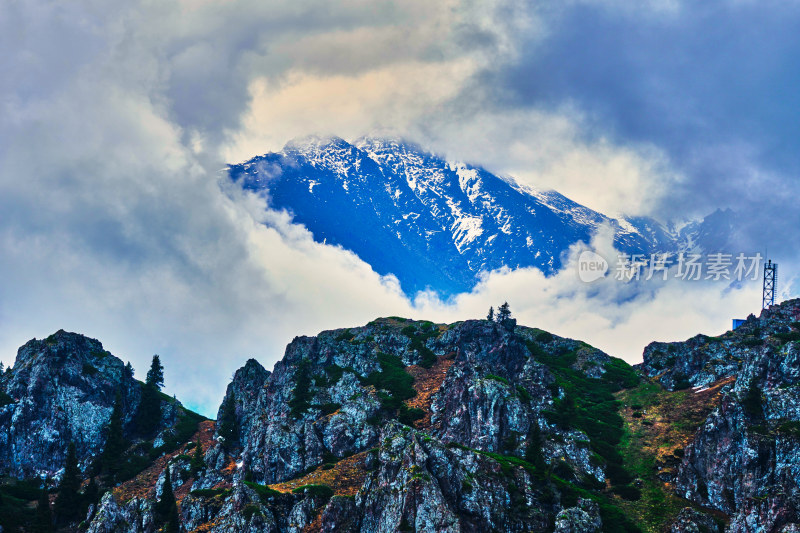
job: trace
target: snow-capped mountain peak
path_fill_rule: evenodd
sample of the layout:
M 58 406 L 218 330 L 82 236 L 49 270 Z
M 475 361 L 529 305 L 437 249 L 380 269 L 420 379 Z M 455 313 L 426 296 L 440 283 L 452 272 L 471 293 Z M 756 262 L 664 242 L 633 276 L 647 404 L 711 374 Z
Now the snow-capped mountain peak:
M 290 141 L 280 153 L 270 153 L 229 168 L 230 178 L 246 189 L 264 194 L 272 208 L 285 209 L 293 214 L 295 222 L 306 226 L 318 241 L 350 249 L 381 274 L 395 273 L 407 294 L 430 288 L 446 295 L 472 289 L 481 272 L 504 268 L 536 267 L 549 275 L 561 268 L 561 254 L 577 241 L 588 242 L 602 224 L 616 228 L 615 246 L 626 253 L 671 252 L 724 239 L 727 215 L 711 215 L 707 221 L 689 223 L 676 232 L 648 217 L 609 217 L 579 204 L 554 191 L 542 190 L 518 183 L 512 177 L 499 177 L 480 167 L 445 159 L 401 139 L 363 137 L 351 143 L 337 137 L 312 136 Z

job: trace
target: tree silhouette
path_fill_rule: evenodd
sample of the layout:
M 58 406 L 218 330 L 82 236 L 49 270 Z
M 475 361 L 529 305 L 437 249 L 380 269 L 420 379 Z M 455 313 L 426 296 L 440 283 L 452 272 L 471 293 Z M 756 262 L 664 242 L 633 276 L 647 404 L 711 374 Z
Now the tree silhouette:
M 193 474 L 195 475 L 206 466 L 205 463 L 202 447 L 199 437 L 196 442 L 194 452 L 191 461 L 191 469 Z
M 222 410 L 219 422 L 218 434 L 225 439 L 225 445 L 227 446 L 238 441 L 238 437 L 236 413 L 236 404 L 235 393 L 231 390 L 230 394 L 227 395 Z
M 53 519 L 49 499 L 49 495 L 45 486 L 41 491 L 36 510 L 36 518 L 34 526 L 34 531 L 37 533 L 50 533 L 54 530 L 53 525 Z
M 164 368 L 160 361 L 160 356 L 156 354 L 152 359 L 151 366 L 147 374 L 145 384 L 154 386 L 160 390 L 164 383 L 164 379 L 163 372 Z
M 149 435 L 156 431 L 159 426 L 162 417 L 160 390 L 164 383 L 163 368 L 158 355 L 154 355 L 152 361 L 150 370 L 148 371 L 145 383 L 142 389 L 142 395 L 137 416 L 137 427 L 140 433 L 144 435 Z
M 79 493 L 81 481 L 77 458 L 76 449 L 74 442 L 70 442 L 65 463 L 64 473 L 58 488 L 58 494 L 54 506 L 56 517 L 59 524 L 68 524 L 80 518 L 81 502 L 81 497 Z
M 503 321 L 511 318 L 511 314 L 510 307 L 508 302 L 504 302 L 498 309 L 497 316 L 497 322 L 502 323 Z
M 156 513 L 158 521 L 164 525 L 164 532 L 179 532 L 179 520 L 177 510 L 177 505 L 171 483 L 171 479 L 169 465 L 165 467 L 165 475 L 161 498 L 156 505 Z
M 101 459 L 101 465 L 102 471 L 106 477 L 106 484 L 113 485 L 121 468 L 122 457 L 126 447 L 126 443 L 123 434 L 122 403 L 122 398 L 121 393 L 117 391 L 114 405 L 109 422 L 106 442 Z

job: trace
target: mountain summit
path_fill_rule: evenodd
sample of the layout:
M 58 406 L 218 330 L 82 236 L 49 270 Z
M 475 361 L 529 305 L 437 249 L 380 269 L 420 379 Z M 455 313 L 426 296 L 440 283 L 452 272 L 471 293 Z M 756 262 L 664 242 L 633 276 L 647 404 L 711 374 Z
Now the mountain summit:
M 395 274 L 408 295 L 429 288 L 446 295 L 473 289 L 481 272 L 505 268 L 536 267 L 549 276 L 562 268 L 562 254 L 572 245 L 580 241 L 587 243 L 603 224 L 615 229 L 615 247 L 627 253 L 673 252 L 699 246 L 720 246 L 729 232 L 732 213 L 723 211 L 676 231 L 648 217 L 610 217 L 587 208 L 554 191 L 541 191 L 493 174 L 483 168 L 444 159 L 408 142 L 364 137 L 350 144 L 341 138 L 308 137 L 291 141 L 279 152 L 266 154 L 229 167 L 229 178 L 245 189 L 265 196 L 271 208 L 289 211 L 295 222 L 304 225 L 318 242 L 339 245 L 352 251 L 381 274 Z

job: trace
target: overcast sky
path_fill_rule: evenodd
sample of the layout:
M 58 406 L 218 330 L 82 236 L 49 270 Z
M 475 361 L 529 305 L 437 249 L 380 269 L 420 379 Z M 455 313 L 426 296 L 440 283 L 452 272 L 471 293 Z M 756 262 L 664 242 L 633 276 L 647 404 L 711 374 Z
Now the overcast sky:
M 536 271 L 492 273 L 474 292 L 443 303 L 427 294 L 408 300 L 392 278 L 381 278 L 351 253 L 314 243 L 309 234 L 254 199 L 226 189 L 219 177 L 224 165 L 280 148 L 294 136 L 329 133 L 349 139 L 372 133 L 406 137 L 442 153 L 543 188 L 553 188 L 601 212 L 653 215 L 664 221 L 703 216 L 721 207 L 738 211 L 742 251 L 764 250 L 781 263 L 783 296 L 791 295 L 798 246 L 800 145 L 800 3 L 790 0 L 676 1 L 564 0 L 545 2 L 201 0 L 136 2 L 8 0 L 0 4 L 0 358 L 9 365 L 23 342 L 63 328 L 96 337 L 143 375 L 152 353 L 159 353 L 166 365 L 167 390 L 207 414 L 214 414 L 231 373 L 252 355 L 270 369 L 293 336 L 366 323 L 379 314 L 448 320 L 482 316 L 489 305 L 508 299 L 522 322 L 580 338 L 635 363 L 649 340 L 678 340 L 698 332 L 721 333 L 732 318 L 759 309 L 759 284 L 733 288 L 710 284 L 674 284 L 632 294 L 605 282 L 591 288 L 577 283 L 572 269 L 546 280 Z M 595 245 L 610 247 L 601 234 Z

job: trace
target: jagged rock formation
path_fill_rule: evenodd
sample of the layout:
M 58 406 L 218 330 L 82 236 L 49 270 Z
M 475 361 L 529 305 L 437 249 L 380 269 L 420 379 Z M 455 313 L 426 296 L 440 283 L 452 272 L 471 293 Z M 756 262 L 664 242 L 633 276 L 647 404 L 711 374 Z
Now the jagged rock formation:
M 149 462 L 147 451 L 169 446 L 179 431 L 178 424 L 186 418 L 186 412 L 177 401 L 163 398 L 161 411 L 162 416 L 153 439 L 146 443 L 137 435 L 134 422 L 142 392 L 142 384 L 133 378 L 132 371 L 122 361 L 105 350 L 98 340 L 61 330 L 43 340 L 31 340 L 19 349 L 14 366 L 0 376 L 0 475 L 24 480 L 29 478 L 57 480 L 63 468 L 69 442 L 75 442 L 80 469 L 88 476 L 99 468 L 97 461 L 106 443 L 107 428 L 118 392 L 121 399 L 123 431 L 130 443 L 139 447 L 126 456 L 120 461 Z
M 205 453 L 207 468 L 192 480 L 192 490 L 181 500 L 181 516 L 188 531 L 202 526 L 214 531 L 548 531 L 599 531 L 604 518 L 625 531 L 625 520 L 610 500 L 596 492 L 606 481 L 606 459 L 594 450 L 603 446 L 598 432 L 590 436 L 559 421 L 560 407 L 576 385 L 568 377 L 616 390 L 634 375 L 628 366 L 587 345 L 534 329 L 501 325 L 481 320 L 444 325 L 390 318 L 377 320 L 364 327 L 325 332 L 315 337 L 295 338 L 271 374 L 252 359 L 235 374 L 222 405 L 234 400 L 237 432 L 234 443 L 220 437 Z M 129 531 L 145 531 L 141 499 L 126 502 L 105 498 L 91 531 L 105 531 L 139 517 Z M 181 479 L 180 472 L 172 472 L 172 479 Z
M 721 337 L 699 336 L 682 343 L 655 343 L 648 347 L 637 377 L 630 367 L 581 342 L 558 337 L 537 329 L 475 320 L 446 325 L 392 318 L 378 319 L 365 326 L 296 338 L 271 373 L 253 359 L 236 373 L 226 392 L 217 423 L 203 422 L 189 443 L 161 453 L 139 474 L 106 492 L 79 529 L 94 532 L 155 532 L 165 524 L 160 504 L 168 471 L 184 531 L 229 532 L 339 531 L 352 532 L 415 531 L 558 531 L 787 532 L 800 530 L 797 475 L 800 471 L 800 398 L 796 397 L 800 364 L 800 299 L 777 306 Z M 0 382 L 7 392 L 26 375 L 39 375 L 43 363 L 29 364 L 31 354 L 49 353 L 43 340 L 23 346 L 17 368 Z M 53 351 L 84 353 L 97 342 L 77 336 L 60 339 Z
M 80 462 L 83 468 L 101 451 L 104 444 L 104 428 L 110 418 L 117 390 L 121 392 L 126 424 L 131 424 L 141 393 L 139 384 L 126 372 L 124 363 L 105 350 L 99 341 L 61 330 L 43 340 L 31 340 L 19 349 L 13 369 L 0 378 L 0 389 L 9 397 L 7 405 L 0 407 L 0 473 L 13 475 L 18 478 L 52 476 L 62 469 L 69 441 L 75 442 Z
M 702 424 L 686 448 L 675 477 L 676 491 L 687 499 L 731 517 L 727 532 L 781 531 L 800 526 L 800 487 L 797 482 L 800 471 L 800 309 L 800 300 L 791 300 L 763 312 L 759 318 L 751 316 L 743 326 L 720 337 L 698 336 L 684 343 L 655 343 L 646 348 L 642 370 L 669 388 L 693 386 L 698 391 L 714 382 L 726 381 L 718 405 Z

